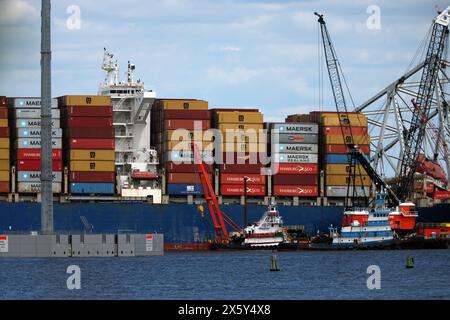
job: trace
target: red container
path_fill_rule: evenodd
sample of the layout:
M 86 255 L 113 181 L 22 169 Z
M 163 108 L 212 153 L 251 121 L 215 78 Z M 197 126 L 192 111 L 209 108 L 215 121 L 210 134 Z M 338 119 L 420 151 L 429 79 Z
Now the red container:
M 2 106 L 1 108 L 0 106 L 0 119 L 7 119 L 8 117 L 8 110 L 7 108 Z
M 165 120 L 164 123 L 164 130 L 173 130 L 180 129 L 193 130 L 197 128 L 199 129 L 197 130 L 206 130 L 210 128 L 210 121 L 208 120 L 188 120 L 176 119 L 174 120 Z
M 17 163 L 17 171 L 41 171 L 41 160 L 18 160 Z M 62 171 L 62 161 L 60 160 L 53 160 L 52 163 L 52 170 L 55 171 Z
M 322 131 L 324 135 L 342 135 L 341 127 L 339 126 L 330 126 L 326 127 L 323 127 L 323 131 Z M 356 127 L 352 126 L 351 129 L 351 134 L 354 136 L 368 135 L 368 128 L 366 127 Z M 350 131 L 348 127 L 343 127 L 345 135 L 349 135 Z
M 7 98 L 4 96 L 0 96 L 0 105 L 1 107 L 6 106 L 7 106 Z
M 67 120 L 66 127 L 70 128 L 74 127 L 85 128 L 105 128 L 112 127 L 112 123 L 113 123 L 112 117 L 68 117 Z
M 69 128 L 66 130 L 68 138 L 85 138 L 106 139 L 113 139 L 115 135 L 114 132 L 114 128 Z
M 442 191 L 436 190 L 434 193 L 434 199 L 441 199 L 439 200 L 445 199 L 449 199 L 450 197 L 450 191 Z
M 210 120 L 211 118 L 211 114 L 209 110 L 165 110 L 164 113 L 164 117 L 166 120 L 169 119 L 181 119 L 200 120 Z
M 254 174 L 258 174 L 261 172 L 261 168 L 264 167 L 260 164 L 221 164 L 223 165 L 219 165 L 219 171 L 222 173 L 243 173 Z
M 221 191 L 221 195 L 228 196 L 240 196 L 244 195 L 244 186 L 242 185 L 222 185 L 222 183 L 220 187 Z M 265 196 L 266 194 L 266 190 L 265 185 L 250 185 L 248 186 L 247 187 L 247 196 Z
M 113 172 L 88 172 L 72 171 L 69 175 L 69 180 L 72 184 L 72 182 L 89 183 L 114 183 L 115 181 L 115 173 Z
M 301 163 L 297 164 L 293 163 L 279 163 L 278 166 L 278 171 L 273 173 L 280 175 L 286 174 L 295 175 L 317 174 L 318 174 L 318 165 L 316 164 L 305 164 Z
M 347 154 L 349 151 L 346 145 L 336 145 L 331 144 L 327 145 L 324 145 L 324 153 L 335 154 Z M 370 153 L 370 145 L 358 145 L 358 146 L 363 153 L 367 155 L 371 154 Z
M 166 172 L 169 173 L 174 173 L 193 172 L 197 172 L 198 170 L 195 164 L 176 164 L 172 162 L 167 162 L 166 165 Z M 213 166 L 210 164 L 205 164 L 205 168 L 207 172 L 212 173 L 213 171 Z
M 168 183 L 183 184 L 190 184 L 188 183 L 197 184 L 201 184 L 201 181 L 198 173 L 169 173 L 166 175 L 167 181 Z M 212 180 L 212 175 L 208 173 L 208 177 L 211 182 Z
M 220 183 L 222 184 L 243 185 L 244 185 L 244 178 L 246 177 L 248 178 L 247 183 L 247 185 L 265 185 L 266 183 L 266 176 L 264 176 L 257 174 L 221 174 L 220 177 Z
M 114 150 L 115 148 L 115 140 L 113 139 L 69 139 L 69 148 L 72 149 L 93 149 Z
M 288 196 L 309 197 L 317 197 L 318 195 L 318 187 L 316 186 L 305 186 L 285 185 L 274 185 L 273 195 L 278 196 Z
M 9 182 L 0 182 L 0 193 L 9 193 L 10 191 L 10 187 Z
M 0 127 L 0 138 L 8 138 L 10 136 L 9 131 L 9 127 Z
M 41 150 L 39 149 L 17 149 L 17 159 L 22 160 L 40 160 L 41 158 Z M 62 158 L 62 150 L 60 149 L 53 149 L 52 152 L 52 159 L 55 160 L 61 160 Z
M 273 181 L 274 185 L 297 185 L 305 186 L 303 185 L 310 186 L 316 186 L 318 183 L 318 176 L 316 175 L 300 175 L 302 176 L 296 175 L 276 175 L 274 176 L 273 177 Z
M 113 113 L 112 112 L 112 107 L 110 106 L 88 107 L 83 106 L 79 107 L 80 106 L 70 106 L 65 109 L 65 113 L 67 117 L 112 117 Z

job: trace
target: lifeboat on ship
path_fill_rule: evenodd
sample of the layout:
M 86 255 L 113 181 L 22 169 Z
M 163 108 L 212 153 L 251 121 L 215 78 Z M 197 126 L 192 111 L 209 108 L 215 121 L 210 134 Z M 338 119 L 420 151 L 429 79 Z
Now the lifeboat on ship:
M 154 180 L 158 179 L 158 175 L 154 172 L 150 171 L 147 171 L 133 170 L 131 174 L 131 178 L 134 180 Z
M 446 185 L 448 183 L 444 169 L 440 166 L 440 164 L 434 161 L 427 158 L 426 158 L 424 154 L 420 154 L 417 161 L 418 164 L 416 172 L 420 173 L 425 174 L 435 179 L 440 181 Z

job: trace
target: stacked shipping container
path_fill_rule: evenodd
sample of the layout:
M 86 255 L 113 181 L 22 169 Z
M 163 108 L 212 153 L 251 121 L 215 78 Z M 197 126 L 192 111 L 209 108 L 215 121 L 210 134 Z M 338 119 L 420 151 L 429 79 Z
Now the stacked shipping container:
M 0 193 L 9 193 L 10 191 L 10 134 L 8 124 L 7 97 L 0 96 Z
M 218 158 L 223 163 L 219 163 L 220 181 L 220 194 L 224 196 L 241 196 L 245 194 L 244 185 L 244 179 L 247 178 L 247 196 L 266 196 L 266 176 L 260 175 L 260 170 L 263 165 L 261 161 L 266 152 L 267 144 L 267 138 L 263 131 L 263 114 L 257 110 L 235 109 L 213 109 L 213 119 L 214 127 L 220 131 L 222 140 L 220 145 L 216 145 L 216 152 L 223 156 Z
M 272 158 L 276 163 L 277 172 L 273 172 L 273 196 L 282 196 L 313 197 L 318 196 L 318 125 L 313 123 L 273 123 L 269 124 L 271 140 L 271 150 Z M 278 140 L 278 144 L 275 138 L 277 134 Z
M 110 97 L 102 96 L 64 96 L 58 98 L 63 117 L 65 153 L 64 155 L 65 163 L 69 169 L 69 192 L 73 194 L 115 194 L 115 144 L 111 101 Z
M 210 121 L 211 117 L 207 101 L 188 99 L 159 99 L 155 101 L 152 111 L 152 143 L 156 148 L 160 157 L 160 165 L 165 168 L 166 186 L 166 194 L 173 195 L 191 195 L 203 193 L 197 169 L 194 164 L 194 154 L 192 148 L 192 143 L 195 143 L 202 154 L 204 160 L 207 164 L 206 169 L 209 174 L 209 179 L 212 180 L 213 166 L 212 167 L 213 159 L 213 138 L 212 134 L 204 134 L 210 127 Z
M 322 168 L 325 174 L 325 195 L 328 197 L 344 197 L 347 195 L 348 181 L 349 178 L 348 173 L 349 169 L 346 143 L 352 142 L 350 137 L 353 136 L 353 142 L 359 146 L 362 152 L 369 157 L 370 151 L 370 137 L 368 133 L 368 121 L 366 116 L 359 113 L 339 114 L 335 112 L 310 112 L 310 120 L 321 125 L 322 149 Z M 371 179 L 360 165 L 356 165 L 356 173 L 362 172 L 360 177 L 357 173 L 355 184 L 358 187 L 357 194 L 368 196 L 371 183 Z M 343 136 L 340 122 L 351 125 L 351 132 L 344 132 Z M 349 193 L 352 194 L 352 189 Z
M 9 98 L 8 101 L 10 120 L 14 130 L 11 137 L 14 142 L 14 148 L 12 154 L 13 162 L 16 167 L 17 177 L 17 191 L 20 193 L 40 193 L 41 189 L 41 184 L 40 180 L 41 174 L 41 102 L 40 98 Z M 52 160 L 53 180 L 52 187 L 53 193 L 61 193 L 62 187 L 62 131 L 60 127 L 60 112 L 56 99 L 52 99 L 51 111 L 52 119 L 52 141 L 53 155 Z

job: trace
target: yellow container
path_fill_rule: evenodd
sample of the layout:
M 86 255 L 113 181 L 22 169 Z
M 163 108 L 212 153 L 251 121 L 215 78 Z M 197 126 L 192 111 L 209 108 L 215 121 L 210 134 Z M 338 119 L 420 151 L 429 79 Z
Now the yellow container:
M 341 135 L 326 135 L 324 136 L 325 144 L 341 144 L 352 143 L 351 138 L 351 136 L 345 136 L 345 143 L 344 141 L 344 137 Z M 370 136 L 368 135 L 361 135 L 357 136 L 353 136 L 353 143 L 361 145 L 366 145 L 370 144 Z
M 9 160 L 10 158 L 10 150 L 9 148 L 7 149 L 0 149 L 0 160 Z
M 8 171 L 2 171 L 4 170 L 0 171 L 0 182 L 5 182 L 10 181 L 10 172 Z
M 70 160 L 87 160 L 108 161 L 115 161 L 115 151 L 113 150 L 71 150 L 70 153 Z
M 326 175 L 326 184 L 330 186 L 347 186 L 349 177 L 348 175 Z M 356 176 L 356 186 L 364 186 L 366 187 L 371 186 L 371 181 L 369 177 L 370 176 L 364 175 L 362 177 L 358 176 Z M 351 185 L 353 185 L 353 182 L 351 182 Z
M 216 117 L 215 115 L 216 122 L 220 124 L 223 123 L 234 123 L 255 124 L 262 124 L 263 122 L 263 114 L 258 112 L 216 112 Z
M 10 161 L 8 160 L 0 160 L 0 171 L 9 171 L 10 169 Z
M 8 119 L 0 119 L 0 127 L 8 127 Z
M 206 131 L 199 131 L 179 129 L 177 130 L 168 130 L 164 132 L 163 137 L 163 141 L 167 142 L 172 141 L 176 142 L 181 141 L 213 141 L 213 137 L 212 132 Z
M 179 142 L 181 141 L 168 141 L 163 144 L 163 149 L 167 151 L 184 150 L 192 150 L 192 141 L 185 141 Z M 197 146 L 202 148 L 202 150 L 207 150 L 209 151 L 214 149 L 214 142 L 210 141 L 194 141 L 197 145 Z
M 10 139 L 8 138 L 0 138 L 0 149 L 8 149 L 10 146 Z
M 222 148 L 222 152 L 247 152 L 254 153 L 261 152 L 266 152 L 267 146 L 266 144 L 258 143 L 225 143 Z
M 254 124 L 236 123 L 221 123 L 218 125 L 218 129 L 221 131 L 230 130 L 241 130 L 243 131 L 254 130 L 258 131 L 263 129 L 263 124 Z
M 331 175 L 345 175 L 349 173 L 349 165 L 343 164 L 330 164 L 326 165 L 326 174 Z M 365 175 L 367 174 L 365 170 L 361 165 L 357 165 L 354 169 L 357 174 L 360 172 Z
M 60 105 L 71 106 L 110 106 L 111 104 L 111 98 L 108 96 L 95 96 L 73 95 L 69 95 L 67 96 L 63 96 L 59 98 L 58 97 L 58 102 Z
M 114 172 L 115 170 L 115 162 L 113 161 L 70 161 L 70 170 L 73 171 L 84 171 L 105 172 Z
M 208 102 L 203 100 L 187 99 L 159 99 L 156 103 L 158 107 L 164 110 L 208 110 Z
M 351 126 L 366 127 L 368 126 L 368 120 L 366 116 L 362 114 L 350 114 L 346 115 L 344 114 L 340 114 L 340 118 L 337 113 L 333 113 L 335 114 L 322 114 L 321 119 L 322 125 L 325 126 L 340 126 L 341 122 L 345 124 L 349 123 Z

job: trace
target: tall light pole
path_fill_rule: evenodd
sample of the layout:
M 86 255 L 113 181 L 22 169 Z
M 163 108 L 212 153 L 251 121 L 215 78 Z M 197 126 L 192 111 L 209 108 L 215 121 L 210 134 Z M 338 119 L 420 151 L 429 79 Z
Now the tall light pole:
M 41 10 L 41 233 L 46 234 L 53 233 L 53 207 L 52 178 L 52 133 L 51 123 L 52 119 L 51 110 L 51 105 L 52 101 L 51 94 L 51 0 L 41 0 L 42 7 Z

